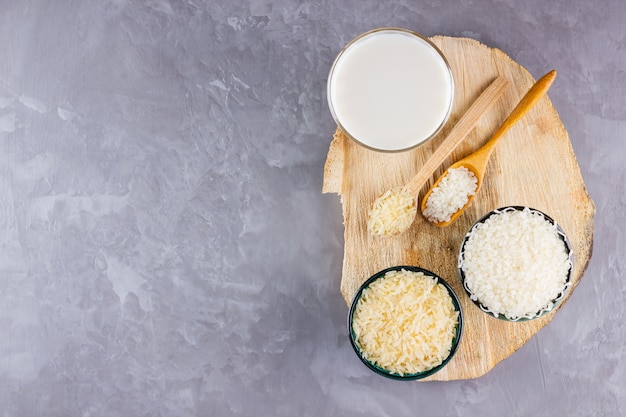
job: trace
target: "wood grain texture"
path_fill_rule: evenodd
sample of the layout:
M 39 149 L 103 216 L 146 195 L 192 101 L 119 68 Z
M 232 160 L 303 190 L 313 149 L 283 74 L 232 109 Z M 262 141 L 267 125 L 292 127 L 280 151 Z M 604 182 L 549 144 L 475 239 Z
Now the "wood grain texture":
M 493 209 L 509 205 L 525 205 L 541 210 L 556 220 L 568 235 L 574 251 L 575 260 L 572 293 L 583 275 L 591 256 L 595 207 L 587 191 L 567 133 L 547 95 L 521 120 L 502 139 L 491 156 L 484 183 L 472 205 L 453 225 L 441 228 L 431 225 L 419 214 L 411 228 L 404 234 L 390 238 L 372 237 L 366 231 L 367 214 L 374 200 L 386 190 L 406 184 L 434 151 L 464 112 L 497 75 L 502 75 L 512 84 L 491 110 L 485 114 L 474 129 L 424 185 L 419 195 L 421 199 L 433 182 L 449 165 L 476 150 L 489 139 L 535 81 L 528 71 L 499 50 L 490 48 L 472 39 L 436 36 L 432 38 L 446 56 L 452 69 L 455 82 L 455 96 L 452 115 L 444 130 L 429 143 L 403 153 L 388 154 L 371 151 L 356 144 L 337 130 L 332 141 L 325 166 L 323 193 L 338 193 L 341 197 L 345 231 L 344 257 L 340 290 L 345 300 L 349 304 L 358 287 L 375 272 L 394 265 L 414 265 L 430 270 L 444 278 L 453 288 L 461 300 L 465 323 L 461 344 L 455 356 L 443 370 L 425 380 L 451 380 L 476 378 L 490 371 L 494 366 L 517 350 L 553 318 L 556 311 L 530 322 L 510 323 L 490 317 L 473 305 L 463 290 L 457 270 L 457 258 L 462 237 L 476 220 Z M 566 305 L 567 297 L 560 307 Z

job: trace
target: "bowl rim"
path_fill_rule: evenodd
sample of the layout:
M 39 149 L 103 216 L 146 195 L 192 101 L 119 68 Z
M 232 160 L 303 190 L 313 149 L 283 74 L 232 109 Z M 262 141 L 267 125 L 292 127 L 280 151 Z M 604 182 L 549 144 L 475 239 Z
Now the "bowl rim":
M 452 288 L 443 278 L 429 270 L 420 267 L 407 265 L 400 265 L 387 268 L 377 272 L 371 276 L 359 287 L 352 300 L 347 318 L 348 334 L 351 345 L 361 362 L 377 374 L 391 379 L 400 380 L 417 380 L 425 378 L 437 372 L 447 365 L 458 349 L 462 337 L 464 324 L 462 308 L 458 297 Z M 455 335 L 452 341 L 450 352 L 441 364 L 423 372 L 412 374 L 399 375 L 376 365 L 363 357 L 361 350 L 356 341 L 352 326 L 353 318 L 357 302 L 360 298 L 364 290 L 373 282 L 385 276 L 387 272 L 394 271 L 399 271 L 403 269 L 412 272 L 421 272 L 434 278 L 445 287 L 452 300 L 453 307 L 459 313 L 457 325 L 455 329 Z
M 464 290 L 474 305 L 487 314 L 498 319 L 510 322 L 525 322 L 539 318 L 554 310 L 561 303 L 568 293 L 572 285 L 572 278 L 574 270 L 574 253 L 570 242 L 566 234 L 562 228 L 553 218 L 542 211 L 528 206 L 515 205 L 501 207 L 493 210 L 484 215 L 473 224 L 464 236 L 460 245 L 457 263 L 457 267 L 460 279 Z M 500 313 L 493 311 L 487 306 L 481 302 L 478 298 L 467 286 L 465 274 L 463 270 L 464 250 L 466 244 L 472 232 L 478 225 L 483 223 L 492 216 L 507 212 L 520 211 L 528 210 L 532 213 L 540 214 L 543 218 L 551 224 L 556 231 L 560 239 L 564 244 L 568 254 L 568 258 L 569 268 L 563 288 L 548 304 L 533 314 L 517 317 L 510 317 Z
M 439 47 L 430 39 L 426 36 L 414 30 L 396 26 L 383 26 L 369 30 L 358 35 L 345 44 L 335 57 L 328 73 L 326 85 L 326 100 L 332 117 L 336 124 L 343 133 L 347 137 L 359 145 L 370 150 L 383 153 L 400 153 L 408 151 L 430 142 L 441 132 L 449 120 L 453 110 L 455 95 L 455 81 L 451 66 L 445 55 Z M 336 67 L 349 49 L 354 45 L 366 38 L 381 32 L 396 32 L 415 37 L 424 42 L 441 58 L 443 62 L 450 80 L 450 98 L 445 116 L 438 127 L 427 137 L 420 141 L 408 147 L 396 149 L 383 149 L 374 147 L 367 144 L 356 138 L 340 121 L 334 106 L 331 93 L 332 87 L 332 81 L 335 74 Z

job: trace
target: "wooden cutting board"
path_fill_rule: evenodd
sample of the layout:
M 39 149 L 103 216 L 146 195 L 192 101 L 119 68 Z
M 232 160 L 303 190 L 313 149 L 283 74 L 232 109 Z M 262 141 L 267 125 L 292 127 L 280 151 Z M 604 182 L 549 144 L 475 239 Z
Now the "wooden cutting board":
M 345 241 L 341 292 L 348 305 L 360 285 L 375 272 L 394 265 L 414 265 L 430 270 L 444 278 L 453 288 L 461 300 L 465 323 L 461 344 L 455 356 L 445 368 L 426 380 L 450 380 L 475 378 L 483 375 L 518 349 L 553 318 L 556 311 L 530 322 L 512 323 L 495 319 L 480 311 L 470 300 L 462 288 L 457 269 L 457 257 L 462 238 L 476 220 L 493 209 L 509 205 L 522 205 L 541 210 L 556 220 L 568 235 L 574 251 L 575 260 L 572 292 L 581 279 L 591 257 L 595 206 L 587 191 L 566 130 L 548 97 L 544 97 L 498 144 L 491 158 L 484 183 L 471 207 L 451 226 L 439 228 L 430 224 L 419 214 L 412 227 L 400 237 L 376 238 L 369 235 L 366 229 L 367 214 L 373 201 L 386 190 L 403 185 L 412 177 L 470 105 L 497 75 L 504 75 L 512 84 L 491 110 L 481 118 L 477 126 L 433 175 L 420 194 L 420 200 L 434 181 L 448 165 L 474 151 L 487 141 L 535 81 L 528 71 L 499 50 L 490 48 L 472 39 L 436 36 L 431 39 L 442 51 L 449 61 L 455 81 L 455 98 L 451 117 L 443 131 L 431 142 L 407 152 L 392 154 L 379 153 L 360 147 L 337 130 L 330 145 L 324 172 L 323 193 L 338 193 L 341 198 L 345 231 Z M 567 297 L 560 307 L 566 306 Z

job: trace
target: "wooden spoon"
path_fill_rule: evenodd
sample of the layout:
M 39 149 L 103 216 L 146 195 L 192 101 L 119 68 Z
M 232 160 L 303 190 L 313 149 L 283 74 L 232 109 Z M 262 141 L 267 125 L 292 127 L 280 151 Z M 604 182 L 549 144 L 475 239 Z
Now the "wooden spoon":
M 478 98 L 456 124 L 445 139 L 411 180 L 403 187 L 403 189 L 416 196 L 425 182 L 429 179 L 432 174 L 469 133 L 475 126 L 480 118 L 497 100 L 509 86 L 509 82 L 501 76 L 498 76 L 481 94 Z
M 481 94 L 478 98 L 456 124 L 445 139 L 439 146 L 413 178 L 403 187 L 403 191 L 407 191 L 411 195 L 415 195 L 416 197 L 413 203 L 415 208 L 417 205 L 417 196 L 423 184 L 430 178 L 432 174 L 469 133 L 475 126 L 482 115 L 492 106 L 508 87 L 509 83 L 505 78 L 498 76 Z M 400 234 L 406 230 L 399 230 L 394 234 Z
M 496 144 L 514 124 L 518 121 L 541 99 L 551 86 L 557 74 L 554 69 L 537 81 L 521 100 L 512 112 L 487 143 L 473 153 L 450 166 L 437 180 L 424 197 L 421 204 L 421 209 L 423 213 L 425 209 L 427 201 L 433 190 L 447 174 L 450 169 L 464 167 L 471 171 L 477 178 L 477 183 L 474 195 L 470 196 L 468 200 L 464 206 L 451 216 L 450 220 L 433 224 L 443 227 L 452 224 L 463 212 L 470 205 L 482 184 L 489 159 Z

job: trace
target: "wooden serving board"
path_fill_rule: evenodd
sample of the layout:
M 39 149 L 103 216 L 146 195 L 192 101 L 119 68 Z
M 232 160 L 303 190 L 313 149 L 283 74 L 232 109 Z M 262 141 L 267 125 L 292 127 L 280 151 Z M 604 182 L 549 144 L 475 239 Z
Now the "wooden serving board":
M 567 133 L 548 97 L 544 97 L 499 143 L 492 155 L 484 183 L 472 205 L 456 222 L 445 228 L 434 227 L 419 214 L 411 228 L 402 235 L 390 238 L 371 237 L 366 230 L 367 214 L 374 200 L 384 191 L 407 183 L 471 104 L 497 75 L 504 75 L 512 84 L 490 111 L 482 117 L 477 126 L 433 175 L 419 195 L 420 200 L 434 181 L 450 164 L 474 151 L 487 141 L 535 81 L 528 71 L 499 50 L 490 48 L 472 39 L 435 36 L 432 40 L 442 51 L 449 61 L 455 81 L 455 96 L 451 118 L 443 130 L 432 142 L 403 153 L 388 154 L 371 151 L 354 143 L 337 130 L 331 143 L 325 166 L 323 192 L 340 194 L 345 230 L 345 241 L 341 292 L 348 305 L 362 282 L 378 270 L 397 265 L 414 265 L 430 270 L 444 278 L 453 288 L 461 300 L 465 326 L 460 346 L 455 356 L 446 367 L 426 380 L 450 380 L 475 378 L 483 375 L 518 349 L 554 317 L 555 311 L 539 319 L 522 323 L 510 323 L 493 318 L 482 312 L 473 304 L 462 288 L 457 268 L 457 257 L 462 238 L 474 222 L 493 209 L 509 205 L 523 205 L 539 209 L 555 219 L 568 235 L 574 251 L 575 261 L 572 291 L 579 282 L 591 257 L 595 206 L 587 191 Z

